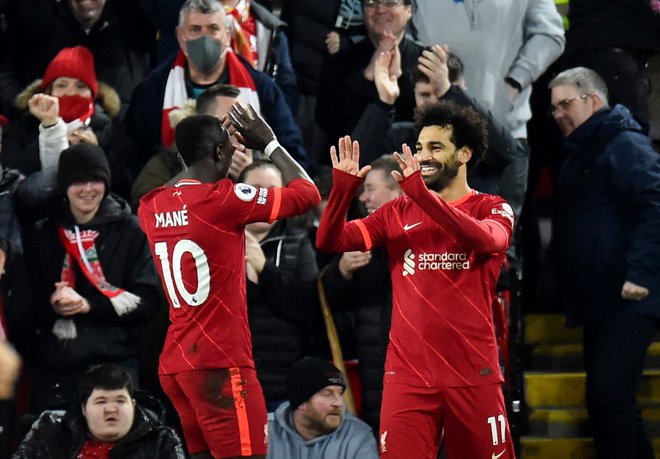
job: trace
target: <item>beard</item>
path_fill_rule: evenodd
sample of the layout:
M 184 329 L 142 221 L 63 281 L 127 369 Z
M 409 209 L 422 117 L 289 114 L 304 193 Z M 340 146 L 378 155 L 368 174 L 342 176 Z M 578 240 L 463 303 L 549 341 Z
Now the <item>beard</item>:
M 433 160 L 420 163 L 420 167 L 425 165 L 436 167 L 436 171 L 432 174 L 428 175 L 423 175 L 422 177 L 428 189 L 435 192 L 439 192 L 446 188 L 457 176 L 460 165 L 457 159 L 452 157 L 444 165 L 438 162 Z

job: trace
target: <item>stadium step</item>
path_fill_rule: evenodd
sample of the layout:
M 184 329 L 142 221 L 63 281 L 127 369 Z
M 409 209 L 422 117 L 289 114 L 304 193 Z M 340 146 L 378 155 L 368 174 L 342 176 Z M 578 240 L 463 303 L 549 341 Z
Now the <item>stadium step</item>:
M 521 459 L 596 459 L 585 404 L 585 376 L 583 363 L 582 332 L 581 328 L 567 329 L 562 314 L 535 314 L 525 316 L 525 342 L 528 352 L 528 368 L 524 373 L 525 395 L 529 407 L 528 432 L 521 440 Z M 660 334 L 649 350 L 638 395 L 648 429 L 653 439 L 657 459 L 660 459 Z

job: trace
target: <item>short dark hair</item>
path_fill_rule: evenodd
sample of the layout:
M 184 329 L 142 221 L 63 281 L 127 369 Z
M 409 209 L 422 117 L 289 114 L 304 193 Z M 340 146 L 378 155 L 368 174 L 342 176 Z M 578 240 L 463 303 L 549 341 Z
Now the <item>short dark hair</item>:
M 225 145 L 230 141 L 228 132 L 222 124 L 216 117 L 209 115 L 193 115 L 182 120 L 175 128 L 175 144 L 179 153 L 186 164 L 190 165 L 198 160 L 215 155 L 223 145 Z
M 450 101 L 441 101 L 417 111 L 415 125 L 418 135 L 425 126 L 443 126 L 452 128 L 451 140 L 456 148 L 467 147 L 472 151 L 472 156 L 468 163 L 468 167 L 472 167 L 484 158 L 487 147 L 487 130 L 485 121 L 477 112 L 470 107 L 462 107 Z
M 455 84 L 464 74 L 464 65 L 461 59 L 455 54 L 451 52 L 447 52 L 447 57 L 448 77 L 451 84 Z M 413 84 L 420 83 L 430 83 L 429 77 L 415 66 L 412 71 L 412 76 Z
M 240 94 L 240 89 L 237 87 L 232 85 L 219 83 L 211 86 L 199 95 L 196 100 L 196 112 L 199 114 L 211 114 L 214 110 L 217 103 L 216 98 L 222 96 L 236 99 Z
M 132 379 L 127 370 L 120 366 L 106 363 L 93 366 L 87 370 L 80 381 L 76 399 L 78 404 L 85 404 L 95 389 L 108 390 L 119 390 L 126 389 L 132 399 L 134 396 L 134 384 Z
M 396 171 L 402 173 L 401 169 L 398 163 L 392 154 L 385 154 L 375 159 L 371 164 L 371 171 L 379 170 L 383 171 L 384 177 L 390 189 L 396 189 L 398 186 L 398 184 L 391 174 L 392 171 Z

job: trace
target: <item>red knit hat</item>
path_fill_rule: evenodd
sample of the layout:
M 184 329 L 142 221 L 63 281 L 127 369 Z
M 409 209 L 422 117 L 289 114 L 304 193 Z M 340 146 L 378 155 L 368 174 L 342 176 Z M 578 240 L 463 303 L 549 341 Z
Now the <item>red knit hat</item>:
M 79 46 L 62 49 L 49 64 L 43 77 L 43 80 L 40 86 L 43 89 L 47 88 L 54 80 L 61 77 L 76 78 L 84 82 L 90 89 L 92 93 L 92 98 L 95 100 L 98 92 L 98 84 L 94 67 L 94 59 L 92 54 L 86 47 Z

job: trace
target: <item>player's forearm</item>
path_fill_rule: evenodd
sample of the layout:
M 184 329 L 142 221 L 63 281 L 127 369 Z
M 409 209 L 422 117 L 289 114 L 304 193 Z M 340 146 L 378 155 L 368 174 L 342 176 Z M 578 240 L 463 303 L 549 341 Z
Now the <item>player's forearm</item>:
M 362 180 L 342 172 L 333 170 L 333 187 L 320 221 L 316 239 L 316 248 L 325 252 L 342 252 L 352 250 L 365 250 L 364 243 L 354 225 L 345 221 L 347 213 L 352 199 Z
M 497 253 L 505 250 L 509 245 L 510 232 L 501 223 L 488 220 L 478 220 L 464 212 L 451 206 L 431 192 L 426 188 L 419 171 L 401 182 L 401 187 L 406 194 L 446 231 L 449 236 L 467 249 L 482 253 Z
M 289 182 L 296 179 L 301 178 L 313 183 L 313 182 L 307 173 L 284 148 L 278 142 L 270 155 L 270 159 L 273 161 L 280 171 L 282 176 L 283 182 L 288 185 Z
M 314 184 L 304 179 L 295 179 L 290 182 L 286 188 L 279 189 L 282 195 L 279 205 L 279 211 L 277 212 L 276 219 L 286 218 L 302 214 L 310 210 L 319 204 L 321 200 L 318 190 Z

